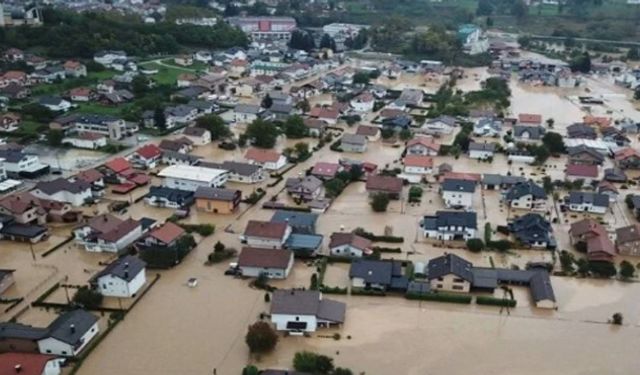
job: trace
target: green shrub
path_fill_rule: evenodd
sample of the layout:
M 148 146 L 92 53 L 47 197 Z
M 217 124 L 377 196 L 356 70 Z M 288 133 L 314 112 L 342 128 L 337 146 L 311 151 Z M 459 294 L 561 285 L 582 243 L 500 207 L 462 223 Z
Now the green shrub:
M 320 285 L 320 291 L 323 293 L 329 294 L 333 294 L 346 295 L 348 291 L 348 289 L 347 288 L 335 287 L 331 287 L 322 285 L 321 287 Z
M 374 296 L 386 296 L 386 293 L 383 291 L 370 289 L 356 288 L 352 288 L 351 293 L 351 295 L 355 295 Z
M 402 251 L 402 249 L 401 248 L 397 248 L 381 247 L 376 246 L 371 248 L 373 249 L 371 250 L 376 251 L 382 253 L 401 253 Z
M 194 232 L 204 237 L 205 237 L 209 236 L 213 234 L 215 230 L 215 226 L 211 224 L 178 224 L 188 233 L 192 233 Z
M 404 296 L 408 299 L 413 300 L 420 300 L 442 302 L 446 302 L 464 304 L 470 304 L 473 297 L 469 295 L 442 293 L 432 293 L 426 294 L 408 293 Z
M 475 298 L 478 305 L 489 305 L 493 306 L 512 307 L 516 307 L 517 301 L 513 299 L 505 299 L 497 298 L 489 296 L 479 296 Z

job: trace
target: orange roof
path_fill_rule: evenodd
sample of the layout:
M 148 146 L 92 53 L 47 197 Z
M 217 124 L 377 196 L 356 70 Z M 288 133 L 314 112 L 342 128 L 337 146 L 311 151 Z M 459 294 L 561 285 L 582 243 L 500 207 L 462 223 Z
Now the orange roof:
M 273 150 L 255 148 L 251 148 L 246 152 L 245 157 L 246 159 L 255 161 L 260 163 L 271 162 L 277 162 L 281 156 L 279 153 Z
M 405 166 L 411 166 L 427 168 L 432 168 L 433 166 L 433 160 L 432 158 L 428 156 L 416 155 L 409 155 L 405 156 L 404 161 Z
M 407 143 L 407 147 L 410 147 L 416 145 L 422 145 L 430 149 L 437 151 L 439 151 L 440 147 L 440 144 L 436 143 L 432 137 L 417 137 L 413 139 L 412 139 Z
M 113 159 L 104 164 L 106 165 L 105 166 L 110 169 L 116 173 L 119 173 L 126 170 L 131 168 L 130 164 L 127 160 L 122 157 L 118 157 L 118 158 Z
M 91 93 L 91 89 L 87 87 L 76 87 L 78 88 L 71 89 L 69 93 L 72 96 L 89 96 Z
M 63 65 L 65 69 L 77 69 L 81 67 L 82 65 L 80 62 L 72 60 L 68 60 Z
M 172 222 L 166 222 L 165 224 L 151 232 L 150 236 L 155 238 L 162 242 L 167 244 L 172 242 L 177 239 L 185 233 L 184 229 L 177 225 Z
M 529 114 L 523 113 L 525 114 L 519 114 L 518 119 L 519 123 L 534 124 L 541 124 L 542 122 L 542 116 L 538 114 Z
M 587 115 L 583 117 L 583 122 L 588 125 L 595 125 L 593 124 L 603 127 L 607 127 L 611 125 L 611 119 L 612 118 Z
M 103 177 L 102 173 L 101 173 L 95 169 L 90 169 L 77 173 L 76 178 L 83 181 L 88 183 L 92 183 L 97 181 L 103 178 Z
M 446 172 L 441 178 L 440 176 L 440 180 L 451 179 L 458 179 L 476 182 L 479 182 L 481 179 L 481 175 L 477 173 L 456 172 L 450 171 L 452 172 Z
M 138 155 L 146 159 L 150 159 L 163 156 L 162 155 L 162 151 L 159 147 L 154 144 L 148 144 L 139 148 L 136 152 Z

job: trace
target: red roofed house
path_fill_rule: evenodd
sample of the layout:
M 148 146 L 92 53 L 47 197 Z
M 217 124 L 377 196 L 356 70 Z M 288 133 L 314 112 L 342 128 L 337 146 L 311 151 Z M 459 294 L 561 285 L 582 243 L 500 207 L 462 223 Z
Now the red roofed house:
M 432 157 L 420 155 L 406 155 L 403 161 L 404 165 L 403 173 L 412 174 L 419 174 L 417 175 L 431 174 L 433 170 L 433 161 Z
M 66 76 L 69 76 L 77 78 L 79 77 L 83 77 L 87 75 L 87 70 L 85 65 L 77 61 L 71 60 L 67 60 L 63 65 L 65 72 Z
M 250 220 L 248 223 L 243 235 L 240 238 L 242 242 L 254 247 L 278 249 L 282 247 L 289 237 L 292 230 L 291 226 L 286 223 L 280 222 L 273 222 Z
M 376 126 L 364 125 L 360 125 L 357 129 L 355 134 L 365 136 L 369 142 L 374 142 L 379 140 L 381 136 L 381 131 L 379 130 L 381 129 Z
M 78 180 L 82 181 L 91 185 L 92 195 L 95 197 L 99 197 L 103 195 L 105 186 L 104 179 L 104 175 L 96 169 L 88 169 L 80 172 L 73 177 L 74 180 Z
M 122 220 L 110 214 L 104 214 L 94 217 L 76 227 L 73 232 L 76 242 L 80 245 L 84 246 L 85 250 L 92 252 L 104 252 L 119 253 L 125 250 L 139 238 L 142 236 L 142 227 L 140 222 L 132 219 Z
M 0 115 L 0 130 L 7 132 L 11 132 L 17 130 L 21 122 L 21 115 L 16 113 L 8 112 Z
M 149 234 L 144 241 L 146 246 L 151 246 L 170 247 L 176 244 L 177 241 L 186 233 L 184 229 L 176 224 L 168 221 L 164 224 L 151 232 Z
M 373 111 L 375 100 L 372 94 L 368 92 L 363 92 L 351 100 L 350 103 L 351 107 L 357 112 L 369 112 Z
M 565 176 L 566 180 L 570 181 L 583 180 L 585 185 L 590 185 L 592 181 L 597 180 L 599 174 L 597 165 L 582 165 L 570 164 L 566 166 L 565 172 Z
M 587 125 L 596 125 L 601 128 L 603 128 L 611 126 L 612 120 L 611 118 L 607 117 L 603 117 L 587 115 L 583 117 L 583 123 Z
M 124 171 L 132 168 L 131 164 L 127 160 L 122 157 L 118 157 L 118 158 L 113 159 L 104 164 L 106 168 L 110 170 L 114 173 L 118 174 Z
M 408 155 L 438 156 L 440 145 L 434 141 L 432 137 L 422 137 L 420 136 L 410 140 L 407 144 L 406 151 L 407 156 Z
M 618 165 L 622 169 L 640 169 L 640 153 L 632 148 L 628 147 L 617 151 L 614 155 L 614 157 Z
M 245 155 L 245 159 L 251 164 L 261 165 L 264 169 L 276 171 L 280 169 L 286 165 L 287 161 L 285 156 L 273 150 L 254 148 L 250 148 Z
M 601 235 L 599 236 L 593 237 L 587 240 L 587 258 L 591 261 L 603 261 L 612 262 L 616 254 L 615 246 L 613 242 L 605 235 Z
M 262 275 L 272 279 L 283 279 L 287 278 L 293 265 L 294 259 L 293 252 L 289 250 L 256 248 L 250 247 L 244 247 L 239 255 L 238 266 L 241 272 L 242 276 L 253 277 L 259 277 Z
M 71 101 L 80 102 L 88 102 L 91 100 L 92 96 L 92 89 L 91 89 L 87 87 L 76 87 L 78 88 L 71 89 L 69 92 L 69 97 Z
M 133 156 L 132 160 L 135 165 L 145 169 L 150 169 L 155 168 L 162 157 L 162 151 L 157 145 L 153 144 L 147 144 L 137 149 Z
M 332 256 L 340 256 L 361 258 L 366 255 L 371 255 L 373 252 L 372 245 L 372 241 L 353 233 L 332 233 L 330 240 L 329 248 Z
M 332 107 L 313 107 L 309 113 L 310 117 L 316 118 L 324 121 L 331 125 L 337 124 L 340 113 L 339 109 Z
M 22 86 L 28 85 L 28 80 L 26 72 L 13 70 L 12 71 L 8 71 L 3 74 L 0 78 L 0 87 L 6 87 L 13 83 Z
M 15 374 L 18 375 L 58 375 L 61 373 L 60 364 L 60 360 L 54 356 L 35 353 L 8 352 L 0 354 L 0 374 L 7 375 Z
M 570 240 L 571 245 L 575 246 L 579 243 L 585 243 L 591 238 L 603 235 L 606 236 L 607 234 L 606 229 L 598 222 L 592 219 L 582 219 L 582 220 L 572 223 L 569 230 Z
M 342 166 L 337 163 L 317 162 L 310 173 L 310 174 L 323 180 L 329 180 L 335 177 L 337 173 L 342 170 Z
M 538 126 L 542 124 L 542 116 L 538 114 L 528 114 L 524 113 L 518 115 L 518 123 L 521 125 Z
M 390 176 L 376 175 L 372 175 L 367 178 L 366 185 L 366 189 L 369 194 L 384 193 L 388 194 L 390 198 L 395 199 L 399 199 L 403 186 L 403 180 L 399 178 Z

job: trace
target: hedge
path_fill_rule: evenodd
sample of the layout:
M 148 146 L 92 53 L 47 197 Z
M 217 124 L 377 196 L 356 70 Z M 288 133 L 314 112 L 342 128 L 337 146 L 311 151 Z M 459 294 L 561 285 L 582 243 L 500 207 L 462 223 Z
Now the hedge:
M 358 228 L 353 232 L 360 236 L 368 239 L 375 242 L 403 243 L 405 238 L 396 236 L 376 235 L 361 228 Z
M 348 290 L 347 288 L 335 287 L 331 287 L 323 285 L 321 285 L 320 290 L 322 293 L 331 294 L 335 294 L 346 295 Z
M 497 298 L 489 296 L 479 296 L 475 298 L 478 305 L 486 305 L 506 307 L 516 307 L 517 301 L 513 299 L 507 299 Z
M 397 248 L 381 247 L 376 246 L 371 249 L 374 251 L 376 251 L 382 253 L 401 253 L 402 251 L 402 249 L 401 248 Z
M 351 295 L 355 295 L 374 296 L 386 296 L 386 294 L 384 291 L 369 289 L 356 288 L 352 288 L 351 293 Z
M 352 259 L 350 257 L 334 256 L 328 256 L 326 257 L 329 263 L 352 263 Z
M 464 304 L 470 304 L 472 300 L 472 296 L 468 295 L 463 295 L 443 293 L 434 293 L 424 294 L 412 293 L 408 293 L 404 296 L 410 300 L 420 300 L 442 302 L 446 302 Z

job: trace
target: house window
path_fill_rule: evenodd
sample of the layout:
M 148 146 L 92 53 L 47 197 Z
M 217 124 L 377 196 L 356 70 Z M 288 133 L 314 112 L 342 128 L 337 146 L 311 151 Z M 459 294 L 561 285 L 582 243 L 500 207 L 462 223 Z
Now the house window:
M 453 288 L 451 289 L 456 290 L 463 290 L 463 286 L 457 285 L 455 285 L 451 287 Z
M 67 351 L 62 351 L 62 354 L 65 355 L 67 354 Z
M 48 350 L 47 348 L 46 353 L 51 354 L 52 352 L 49 348 Z
M 438 280 L 439 281 L 443 281 L 443 277 L 439 277 Z
M 464 281 L 464 280 L 460 278 L 454 278 L 454 279 L 453 281 L 457 283 L 465 282 Z
M 443 287 L 443 285 L 441 284 L 437 284 L 437 288 L 440 289 L 444 288 Z

